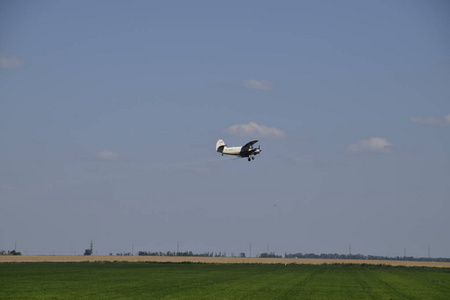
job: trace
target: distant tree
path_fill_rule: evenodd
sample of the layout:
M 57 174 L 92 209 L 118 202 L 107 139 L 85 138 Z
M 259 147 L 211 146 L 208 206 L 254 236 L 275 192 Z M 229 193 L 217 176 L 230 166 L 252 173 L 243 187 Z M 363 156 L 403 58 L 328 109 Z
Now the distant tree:
M 245 258 L 246 256 L 244 252 L 241 252 L 239 256 L 240 257 L 241 257 Z
M 282 257 L 277 255 L 273 252 L 269 252 L 271 253 L 262 253 L 258 256 L 261 258 L 280 258 Z
M 21 252 L 14 250 L 9 251 L 1 250 L 0 251 L 0 255 L 22 255 Z
M 91 240 L 90 247 L 89 249 L 85 249 L 84 255 L 92 255 L 93 253 L 93 243 Z

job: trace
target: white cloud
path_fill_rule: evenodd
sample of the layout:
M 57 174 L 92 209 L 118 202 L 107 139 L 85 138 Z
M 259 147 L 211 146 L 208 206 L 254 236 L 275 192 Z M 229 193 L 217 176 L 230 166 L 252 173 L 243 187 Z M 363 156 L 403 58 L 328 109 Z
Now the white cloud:
M 109 161 L 113 161 L 119 159 L 120 155 L 112 151 L 108 150 L 104 150 L 98 153 L 97 152 L 96 158 L 100 160 Z
M 354 154 L 377 153 L 388 153 L 392 151 L 393 147 L 394 146 L 385 139 L 384 138 L 372 137 L 372 138 L 365 140 L 361 140 L 354 144 L 350 145 L 347 149 L 348 153 Z
M 242 82 L 243 86 L 246 88 L 252 89 L 267 90 L 272 90 L 275 88 L 274 84 L 268 81 L 264 80 L 258 80 L 250 79 L 252 80 L 247 80 Z
M 274 138 L 282 138 L 286 136 L 286 134 L 284 131 L 274 127 L 270 127 L 258 124 L 254 122 L 250 122 L 247 124 L 233 125 L 226 130 L 228 134 L 232 135 L 243 136 L 255 137 Z
M 410 118 L 410 122 L 411 121 L 417 124 L 424 125 L 437 126 L 446 125 L 450 125 L 450 113 L 442 118 L 428 118 L 416 117 Z
M 0 57 L 0 69 L 13 69 L 21 67 L 24 64 L 23 61 L 16 57 L 4 58 L 6 57 Z

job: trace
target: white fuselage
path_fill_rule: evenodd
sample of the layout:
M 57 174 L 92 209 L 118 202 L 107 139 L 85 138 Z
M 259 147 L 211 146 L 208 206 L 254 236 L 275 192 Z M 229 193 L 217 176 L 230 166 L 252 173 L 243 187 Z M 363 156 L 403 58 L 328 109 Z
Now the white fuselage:
M 241 153 L 242 147 L 224 147 L 222 154 L 223 152 L 223 154 L 232 155 L 239 155 Z

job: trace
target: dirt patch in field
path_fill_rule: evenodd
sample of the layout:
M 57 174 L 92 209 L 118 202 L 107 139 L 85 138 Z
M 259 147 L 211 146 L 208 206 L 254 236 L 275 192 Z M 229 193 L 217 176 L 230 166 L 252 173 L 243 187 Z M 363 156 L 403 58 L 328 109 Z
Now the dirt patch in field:
M 79 256 L 73 255 L 63 256 L 57 255 L 53 256 L 39 255 L 24 255 L 18 256 L 0 255 L 0 263 L 14 262 L 18 263 L 31 262 L 164 262 L 183 263 L 181 262 L 202 263 L 213 263 L 217 264 L 221 263 L 230 264 L 367 264 L 380 265 L 401 266 L 416 267 L 414 266 L 425 267 L 429 267 L 450 268 L 450 262 L 432 262 L 410 261 L 367 260 L 351 260 L 329 259 L 302 259 L 280 258 L 248 258 L 226 257 L 178 257 L 156 256 L 99 256 L 95 255 L 91 256 Z

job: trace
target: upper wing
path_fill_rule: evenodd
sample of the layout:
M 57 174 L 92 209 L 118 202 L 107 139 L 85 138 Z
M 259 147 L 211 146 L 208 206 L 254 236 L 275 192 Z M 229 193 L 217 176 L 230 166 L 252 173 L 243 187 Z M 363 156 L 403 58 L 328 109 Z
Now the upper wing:
M 251 141 L 246 144 L 241 148 L 244 148 L 251 147 L 253 145 L 258 142 L 258 140 L 254 140 L 252 141 Z

